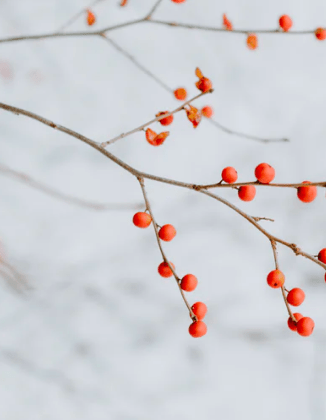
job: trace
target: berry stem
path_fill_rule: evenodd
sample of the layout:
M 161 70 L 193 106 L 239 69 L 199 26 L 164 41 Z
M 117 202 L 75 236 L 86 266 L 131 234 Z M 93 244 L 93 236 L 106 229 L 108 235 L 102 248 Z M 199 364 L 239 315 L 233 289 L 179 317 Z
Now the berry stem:
M 189 313 L 193 321 L 197 321 L 197 317 L 193 312 L 190 305 L 187 300 L 182 289 L 181 290 L 180 281 L 181 281 L 172 265 L 171 265 L 164 252 L 161 241 L 159 235 L 158 228 L 158 224 L 157 224 L 153 213 L 151 207 L 145 187 L 144 178 L 140 177 L 137 177 L 141 187 L 145 203 L 148 210 L 151 216 L 156 237 L 160 252 L 165 263 L 167 263 L 172 272 L 177 284 L 183 299 L 189 311 Z

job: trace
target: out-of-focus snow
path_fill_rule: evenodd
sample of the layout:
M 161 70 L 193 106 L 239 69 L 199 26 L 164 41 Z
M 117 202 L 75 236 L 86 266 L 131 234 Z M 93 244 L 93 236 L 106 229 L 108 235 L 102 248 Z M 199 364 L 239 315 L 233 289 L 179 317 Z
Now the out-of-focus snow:
M 163 247 L 181 275 L 191 271 L 200 279 L 198 289 L 188 297 L 191 303 L 201 299 L 208 304 L 208 334 L 204 339 L 192 340 L 187 331 L 190 320 L 173 279 L 161 279 L 156 272 L 161 259 L 152 230 L 141 231 L 132 225 L 132 212 L 95 212 L 62 203 L 0 175 L 0 235 L 8 260 L 26 276 L 33 289 L 24 295 L 14 293 L 3 280 L 0 286 L 0 418 L 6 420 L 113 420 L 210 419 L 318 420 L 326 417 L 326 372 L 325 365 L 326 317 L 324 273 L 321 268 L 279 246 L 281 268 L 286 274 L 288 287 L 302 287 L 306 292 L 306 301 L 298 311 L 316 320 L 314 336 L 305 339 L 287 329 L 287 315 L 280 292 L 266 287 L 266 275 L 274 266 L 269 242 L 246 221 L 221 204 L 195 192 L 147 181 L 147 188 L 158 223 L 174 223 L 178 232 L 176 239 Z M 162 176 L 197 183 L 218 182 L 223 166 L 236 166 L 241 180 L 252 179 L 255 166 L 264 160 L 276 167 L 276 181 L 325 180 L 325 88 L 326 44 L 309 35 L 260 35 L 258 51 L 247 50 L 244 36 L 172 28 L 145 23 L 109 33 L 111 37 L 172 88 L 186 86 L 191 96 L 196 95 L 194 70 L 197 65 L 214 81 L 214 94 L 197 101 L 197 105 L 213 105 L 216 120 L 236 130 L 264 137 L 289 137 L 291 143 L 266 145 L 227 135 L 205 121 L 195 130 L 182 114 L 177 115 L 165 145 L 156 149 L 147 144 L 141 132 L 111 146 L 111 151 L 136 168 Z M 177 107 L 177 101 L 106 42 L 89 37 L 0 44 L 0 101 L 32 111 L 101 142 L 151 119 L 159 111 Z M 65 192 L 101 202 L 136 202 L 142 199 L 137 180 L 96 151 L 70 137 L 28 119 L 0 111 L 1 162 Z M 235 28 L 274 28 L 281 14 L 287 13 L 292 17 L 296 31 L 326 25 L 326 6 L 325 2 L 236 0 L 220 2 L 205 0 L 177 4 L 164 0 L 155 15 L 159 19 L 219 26 L 225 11 Z M 325 246 L 325 199 L 323 190 L 313 204 L 305 205 L 297 200 L 295 190 L 260 188 L 253 203 L 240 203 L 234 190 L 219 193 L 252 215 L 275 218 L 275 223 L 261 222 L 270 231 L 314 254 Z M 0 37 L 54 31 L 89 2 L 85 0 L 2 0 L 0 7 Z M 155 0 L 130 0 L 127 8 L 118 7 L 118 0 L 110 0 L 97 5 L 98 28 L 144 16 Z M 83 17 L 68 29 L 86 29 Z

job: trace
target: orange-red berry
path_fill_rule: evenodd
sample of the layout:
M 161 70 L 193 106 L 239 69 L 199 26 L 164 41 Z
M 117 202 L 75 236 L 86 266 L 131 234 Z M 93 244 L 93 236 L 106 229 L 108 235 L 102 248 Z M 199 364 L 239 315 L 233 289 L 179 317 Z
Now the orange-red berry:
M 251 185 L 244 185 L 246 186 L 241 186 L 238 191 L 238 195 L 241 200 L 248 202 L 253 200 L 256 194 L 256 190 L 255 186 Z
M 202 302 L 195 302 L 191 308 L 193 312 L 196 316 L 198 320 L 199 321 L 203 320 L 207 312 L 207 306 Z
M 280 28 L 282 28 L 285 32 L 289 31 L 289 30 L 292 26 L 292 20 L 288 15 L 284 15 L 279 18 L 279 24 Z
M 94 14 L 89 10 L 87 12 L 87 23 L 90 27 L 91 26 L 96 22 L 96 18 Z
M 322 28 L 317 28 L 315 32 L 315 35 L 318 40 L 325 40 L 326 38 L 326 29 Z
M 227 167 L 223 169 L 221 175 L 224 182 L 231 184 L 237 181 L 238 177 L 237 171 L 232 167 Z
M 202 321 L 195 321 L 197 322 L 193 322 L 189 327 L 189 333 L 192 337 L 197 338 L 204 336 L 207 332 L 207 328 L 206 324 Z
M 287 296 L 287 301 L 290 305 L 295 306 L 300 306 L 303 302 L 305 298 L 305 294 L 303 290 L 299 288 L 294 288 L 290 290 Z
M 121 0 L 120 6 L 122 6 L 122 7 L 127 5 L 128 0 Z
M 161 227 L 159 231 L 159 236 L 161 240 L 169 242 L 176 236 L 176 230 L 173 225 L 169 224 L 166 224 Z
M 171 277 L 173 274 L 173 273 L 168 264 L 169 263 L 163 262 L 158 266 L 158 271 L 159 273 L 162 277 L 167 278 Z M 174 270 L 175 268 L 174 264 L 170 262 L 170 266 L 171 265 Z
M 187 96 L 187 92 L 186 89 L 182 88 L 179 88 L 174 91 L 174 95 L 176 99 L 182 101 L 186 100 Z
M 294 322 L 290 316 L 288 319 L 288 324 L 289 328 L 293 331 L 297 331 L 297 322 Z M 302 317 L 303 319 L 303 315 L 299 313 L 294 313 L 293 315 L 296 320 L 299 321 Z
M 207 92 L 212 89 L 212 85 L 213 87 L 211 80 L 205 77 L 203 77 L 197 82 L 196 83 L 196 87 L 204 93 Z
M 186 1 L 187 0 L 172 0 L 172 2 L 177 3 L 182 3 Z
M 201 112 L 203 116 L 207 118 L 211 118 L 213 115 L 213 110 L 210 106 L 206 106 L 202 108 Z
M 232 21 L 229 21 L 226 15 L 227 14 L 223 14 L 223 25 L 226 30 L 230 30 L 230 32 L 233 28 L 233 26 L 231 22 Z
M 319 260 L 325 264 L 326 264 L 326 248 L 325 248 L 321 250 L 318 255 L 318 260 Z
M 258 39 L 256 35 L 254 34 L 249 34 L 247 38 L 247 45 L 250 50 L 255 50 L 258 46 Z
M 186 107 L 185 109 L 186 113 L 189 120 L 193 125 L 194 128 L 196 128 L 199 124 L 201 120 L 202 116 L 198 109 L 195 107 L 189 104 L 187 109 Z
M 196 289 L 198 282 L 197 278 L 194 275 L 190 274 L 186 274 L 182 279 L 180 285 L 182 290 L 189 292 L 190 292 Z
M 267 282 L 270 287 L 274 288 L 278 288 L 282 287 L 285 281 L 285 277 L 282 271 L 281 271 L 277 269 L 270 272 L 267 277 Z
M 148 213 L 144 212 L 137 212 L 133 217 L 133 221 L 134 225 L 140 228 L 147 228 L 151 223 L 152 219 L 150 215 Z
M 170 125 L 173 121 L 174 118 L 173 115 L 170 115 L 166 117 L 159 120 L 160 123 L 164 126 Z M 168 113 L 170 112 L 168 111 L 164 111 L 166 112 L 158 112 L 160 113 L 156 114 L 156 117 L 159 117 Z
M 264 184 L 268 184 L 269 183 L 274 179 L 275 175 L 275 171 L 273 167 L 266 163 L 261 163 L 256 167 L 255 171 L 255 175 L 258 181 Z
M 314 186 L 302 186 L 297 189 L 297 195 L 299 199 L 303 202 L 307 203 L 311 202 L 316 198 L 317 194 L 317 188 Z M 310 181 L 303 181 L 302 183 L 306 184 L 310 184 Z
M 297 323 L 297 331 L 299 335 L 304 336 L 310 336 L 312 333 L 314 329 L 315 325 L 314 321 L 311 318 L 307 317 L 302 317 Z

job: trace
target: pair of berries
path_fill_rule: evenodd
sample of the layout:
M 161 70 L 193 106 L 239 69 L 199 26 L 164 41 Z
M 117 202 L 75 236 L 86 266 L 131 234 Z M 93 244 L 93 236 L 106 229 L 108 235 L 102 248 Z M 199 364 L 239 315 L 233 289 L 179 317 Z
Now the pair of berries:
M 206 324 L 202 321 L 204 318 L 207 312 L 207 306 L 202 302 L 196 302 L 191 308 L 193 312 L 197 319 L 197 321 L 195 321 L 190 325 L 188 330 L 190 335 L 195 338 L 198 338 L 204 336 L 207 332 L 207 328 Z
M 140 228 L 148 228 L 152 221 L 151 215 L 145 212 L 137 212 L 133 217 L 133 221 L 134 225 Z M 159 236 L 161 240 L 169 242 L 170 241 L 176 236 L 176 230 L 173 225 L 169 224 L 166 224 L 161 227 L 159 231 Z

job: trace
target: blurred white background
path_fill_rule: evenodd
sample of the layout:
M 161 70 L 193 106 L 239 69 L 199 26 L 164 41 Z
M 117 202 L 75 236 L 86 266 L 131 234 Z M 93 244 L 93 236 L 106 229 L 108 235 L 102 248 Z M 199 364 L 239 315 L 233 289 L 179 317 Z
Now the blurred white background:
M 203 301 L 208 304 L 208 334 L 197 341 L 188 335 L 189 317 L 173 279 L 162 279 L 156 272 L 161 259 L 152 229 L 143 231 L 132 226 L 133 211 L 97 212 L 62 203 L 0 174 L 0 237 L 7 260 L 25 275 L 32 289 L 22 296 L 11 289 L 3 279 L 0 285 L 0 418 L 4 420 L 113 420 L 212 419 L 317 420 L 326 418 L 326 369 L 324 357 L 326 340 L 326 293 L 323 269 L 279 246 L 281 268 L 286 274 L 288 288 L 303 287 L 307 298 L 299 311 L 315 320 L 315 333 L 309 338 L 300 337 L 287 328 L 287 313 L 280 292 L 266 286 L 266 274 L 274 268 L 270 243 L 244 219 L 219 203 L 198 193 L 147 181 L 147 188 L 158 223 L 173 223 L 179 232 L 173 242 L 165 245 L 166 253 L 181 275 L 191 272 L 199 278 L 199 287 L 189 297 L 190 302 Z M 136 168 L 162 176 L 195 183 L 219 182 L 222 167 L 231 165 L 237 168 L 240 181 L 253 179 L 254 166 L 265 161 L 276 167 L 276 182 L 325 181 L 325 90 L 326 42 L 318 42 L 313 35 L 260 35 L 258 51 L 249 51 L 243 35 L 205 32 L 145 24 L 112 31 L 108 35 L 172 88 L 186 86 L 191 97 L 196 94 L 194 70 L 197 65 L 214 82 L 215 93 L 196 102 L 197 106 L 213 105 L 216 120 L 231 128 L 264 137 L 289 137 L 291 143 L 263 144 L 225 134 L 204 120 L 195 131 L 182 113 L 176 116 L 166 143 L 157 149 L 148 145 L 142 132 L 114 144 L 109 150 Z M 0 44 L 0 101 L 32 111 L 101 142 L 151 119 L 159 111 L 174 108 L 180 103 L 107 43 L 94 37 L 68 38 Z M 87 145 L 27 118 L 0 111 L 1 162 L 66 193 L 96 201 L 129 203 L 143 200 L 137 180 Z M 182 5 L 163 0 L 154 18 L 219 27 L 224 12 L 238 29 L 276 28 L 279 16 L 286 13 L 292 17 L 295 31 L 326 25 L 326 2 L 235 0 L 224 1 L 188 0 Z M 217 191 L 253 216 L 273 217 L 276 222 L 261 222 L 271 232 L 315 255 L 325 245 L 325 192 L 320 189 L 316 201 L 306 206 L 297 199 L 295 190 L 260 188 L 253 203 L 240 202 L 234 190 Z M 0 6 L 0 37 L 56 31 L 69 18 L 90 3 L 86 0 L 2 0 Z M 94 9 L 98 19 L 95 29 L 145 16 L 155 0 L 130 0 L 127 8 L 118 7 L 118 0 L 106 0 Z M 87 30 L 84 15 L 69 30 Z

